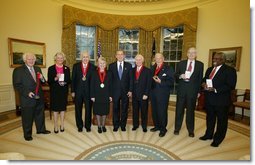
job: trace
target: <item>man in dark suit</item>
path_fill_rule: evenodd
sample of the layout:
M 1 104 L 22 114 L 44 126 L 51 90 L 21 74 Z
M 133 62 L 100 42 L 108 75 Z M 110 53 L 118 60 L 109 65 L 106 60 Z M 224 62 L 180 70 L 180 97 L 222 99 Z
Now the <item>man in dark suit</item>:
M 113 126 L 114 126 L 113 130 L 114 132 L 118 131 L 118 129 L 120 126 L 122 131 L 126 131 L 126 126 L 128 114 L 129 99 L 132 95 L 132 88 L 133 88 L 131 72 L 133 66 L 129 63 L 124 61 L 125 56 L 123 51 L 119 49 L 116 53 L 116 57 L 117 61 L 110 64 L 109 67 L 109 71 L 112 72 L 112 76 L 113 76 L 112 80 L 113 84 L 112 83 L 113 89 Z M 121 111 L 121 116 L 120 114 Z
M 175 75 L 176 82 L 178 83 L 177 96 L 176 109 L 175 120 L 175 124 L 174 135 L 178 135 L 182 125 L 184 114 L 184 110 L 186 107 L 186 125 L 189 135 L 189 137 L 194 137 L 194 112 L 196 104 L 196 102 L 202 81 L 203 75 L 203 63 L 197 60 L 196 61 L 197 52 L 195 48 L 191 47 L 190 49 L 189 47 L 187 54 L 188 60 L 184 60 L 179 62 L 177 65 L 177 67 Z
M 212 147 L 217 147 L 221 144 L 225 137 L 227 131 L 228 121 L 228 111 L 231 101 L 231 91 L 235 89 L 237 79 L 236 70 L 233 68 L 225 64 L 225 58 L 224 53 L 220 52 L 216 52 L 216 53 L 213 57 L 213 67 L 208 68 L 203 79 L 202 86 L 205 92 L 205 96 L 206 118 L 206 131 L 204 136 L 200 137 L 199 140 L 204 140 L 213 139 L 213 142 L 211 144 Z M 216 122 L 217 120 L 217 128 L 215 134 L 214 131 Z
M 151 87 L 151 84 L 152 78 L 150 69 L 144 66 L 143 67 L 144 58 L 142 55 L 138 54 L 135 58 L 136 66 L 132 71 L 133 81 L 134 79 L 132 97 L 133 117 L 133 126 L 132 131 L 136 130 L 139 126 L 139 112 L 141 109 L 141 120 L 143 131 L 143 132 L 147 132 L 148 111 L 148 99 Z
M 155 58 L 155 64 L 152 68 L 152 74 L 154 75 L 152 79 L 151 98 L 152 110 L 152 114 L 154 125 L 155 127 L 150 130 L 151 132 L 160 131 L 159 136 L 160 137 L 166 136 L 165 135 L 167 131 L 166 127 L 168 122 L 168 108 L 170 93 L 170 91 L 174 84 L 174 73 L 172 69 L 167 66 L 164 62 L 164 56 L 160 53 L 156 53 Z
M 25 64 L 21 66 L 14 69 L 13 76 L 13 84 L 14 88 L 18 91 L 20 99 L 21 105 L 21 111 L 22 125 L 25 141 L 29 141 L 33 140 L 32 135 L 32 129 L 33 121 L 35 121 L 36 128 L 37 132 L 37 134 L 48 134 L 51 132 L 47 130 L 46 130 L 45 126 L 44 103 L 44 98 L 42 89 L 41 84 L 41 82 L 45 82 L 45 80 L 42 75 L 41 69 L 39 67 L 35 66 L 34 65 L 36 60 L 36 56 L 32 53 L 24 53 L 23 58 L 23 60 Z
M 91 63 L 89 62 L 90 60 L 89 52 L 85 51 L 80 54 L 81 60 L 81 62 L 79 62 L 73 65 L 72 76 L 72 82 L 71 87 L 72 97 L 74 98 L 75 106 L 75 113 L 76 125 L 78 129 L 78 132 L 82 132 L 84 126 L 87 132 L 91 131 L 92 111 L 92 102 L 90 98 L 90 84 L 91 76 L 94 70 L 95 70 L 95 66 Z M 85 104 L 85 120 L 83 124 L 82 115 L 83 104 Z

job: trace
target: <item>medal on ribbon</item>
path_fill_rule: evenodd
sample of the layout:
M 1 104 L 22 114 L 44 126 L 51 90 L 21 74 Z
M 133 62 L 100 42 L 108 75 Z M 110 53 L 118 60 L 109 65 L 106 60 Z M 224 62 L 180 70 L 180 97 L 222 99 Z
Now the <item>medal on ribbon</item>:
M 38 72 L 37 71 L 36 78 L 36 85 L 35 94 L 34 98 L 37 99 L 41 98 L 40 97 L 38 93 L 40 84 L 40 78 L 41 74 Z
M 99 68 L 98 70 L 98 74 L 100 79 L 101 84 L 100 82 L 100 87 L 103 88 L 104 88 L 105 84 L 104 86 L 104 82 L 106 75 L 106 71 L 102 72 L 101 73 Z
M 86 81 L 86 76 L 89 66 L 89 62 L 87 65 L 86 69 L 84 69 L 83 64 L 84 63 L 81 63 L 81 67 L 82 73 L 83 74 L 82 81 Z

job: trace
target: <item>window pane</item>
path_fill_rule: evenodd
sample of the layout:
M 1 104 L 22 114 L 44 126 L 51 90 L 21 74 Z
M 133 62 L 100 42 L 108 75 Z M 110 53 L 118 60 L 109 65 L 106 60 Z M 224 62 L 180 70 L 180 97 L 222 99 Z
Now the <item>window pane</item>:
M 95 52 L 95 39 L 96 27 L 92 27 L 80 25 L 76 25 L 76 60 L 80 61 L 80 52 L 87 51 L 89 52 L 91 60 L 93 61 L 95 58 L 96 57 Z
M 123 50 L 125 55 L 126 55 L 125 61 L 127 61 L 131 63 L 134 67 L 134 58 L 137 54 L 139 51 L 139 30 L 135 29 L 130 30 L 124 29 L 120 29 L 119 32 L 119 49 Z
M 177 63 L 181 60 L 182 53 L 183 39 L 183 26 L 178 26 L 180 27 L 170 28 L 163 28 L 162 31 L 163 38 L 162 36 L 163 44 L 163 54 L 165 58 L 165 61 L 175 72 L 176 70 Z M 173 91 L 172 89 L 171 94 L 176 94 L 176 92 L 177 84 L 174 84 Z

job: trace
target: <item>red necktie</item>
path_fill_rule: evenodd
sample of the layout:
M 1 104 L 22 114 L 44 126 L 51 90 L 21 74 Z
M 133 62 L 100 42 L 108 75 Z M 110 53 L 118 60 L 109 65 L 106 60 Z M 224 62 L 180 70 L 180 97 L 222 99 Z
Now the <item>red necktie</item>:
M 187 71 L 190 71 L 191 73 L 192 69 L 192 61 L 191 61 L 188 67 Z
M 216 68 L 218 67 L 214 67 L 214 68 L 210 74 L 209 77 L 209 79 L 212 79 L 213 78 L 216 71 Z

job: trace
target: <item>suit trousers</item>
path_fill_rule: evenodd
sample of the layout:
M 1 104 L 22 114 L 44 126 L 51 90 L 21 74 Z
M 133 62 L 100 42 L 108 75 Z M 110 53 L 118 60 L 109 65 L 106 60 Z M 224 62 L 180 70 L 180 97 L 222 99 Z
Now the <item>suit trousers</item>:
M 187 93 L 183 95 L 181 94 L 177 94 L 176 110 L 175 119 L 175 131 L 179 131 L 181 128 L 183 122 L 185 107 L 186 109 L 186 126 L 189 133 L 193 133 L 194 131 L 194 112 L 196 104 L 196 95 L 191 95 L 186 92 Z
M 81 128 L 83 128 L 83 126 L 87 129 L 89 129 L 91 128 L 92 116 L 92 100 L 91 102 L 90 98 L 87 98 L 83 96 L 79 96 L 77 97 L 76 95 L 75 100 L 75 113 L 76 125 L 78 129 Z M 84 123 L 83 125 L 82 115 L 83 104 L 85 104 L 85 114 Z
M 147 128 L 148 116 L 148 99 L 146 100 L 138 100 L 134 99 L 132 100 L 133 114 L 133 127 L 134 127 L 138 128 L 139 126 L 139 114 L 141 110 L 141 124 L 143 129 Z
M 128 114 L 129 99 L 127 95 L 122 95 L 121 97 L 117 98 L 113 98 L 113 124 L 114 128 L 120 128 L 118 127 L 125 128 L 126 126 Z
M 167 131 L 166 126 L 167 128 L 168 118 L 168 109 L 169 99 L 169 95 L 162 98 L 165 98 L 163 99 L 157 96 L 158 94 L 155 92 L 150 92 L 152 93 L 151 96 L 152 114 L 153 121 L 156 128 L 160 129 L 160 131 L 165 132 Z
M 228 124 L 228 106 L 220 106 L 206 105 L 206 125 L 207 127 L 205 135 L 207 137 L 213 137 L 213 139 L 215 143 L 220 144 L 224 139 L 226 135 Z M 215 134 L 214 131 L 216 122 L 217 120 L 217 126 Z
M 34 107 L 21 107 L 21 111 L 22 125 L 24 136 L 24 138 L 27 138 L 32 136 L 32 131 L 33 121 L 35 121 L 35 124 L 37 132 L 43 132 L 46 130 L 45 125 L 44 105 L 44 104 L 41 103 L 39 99 Z

